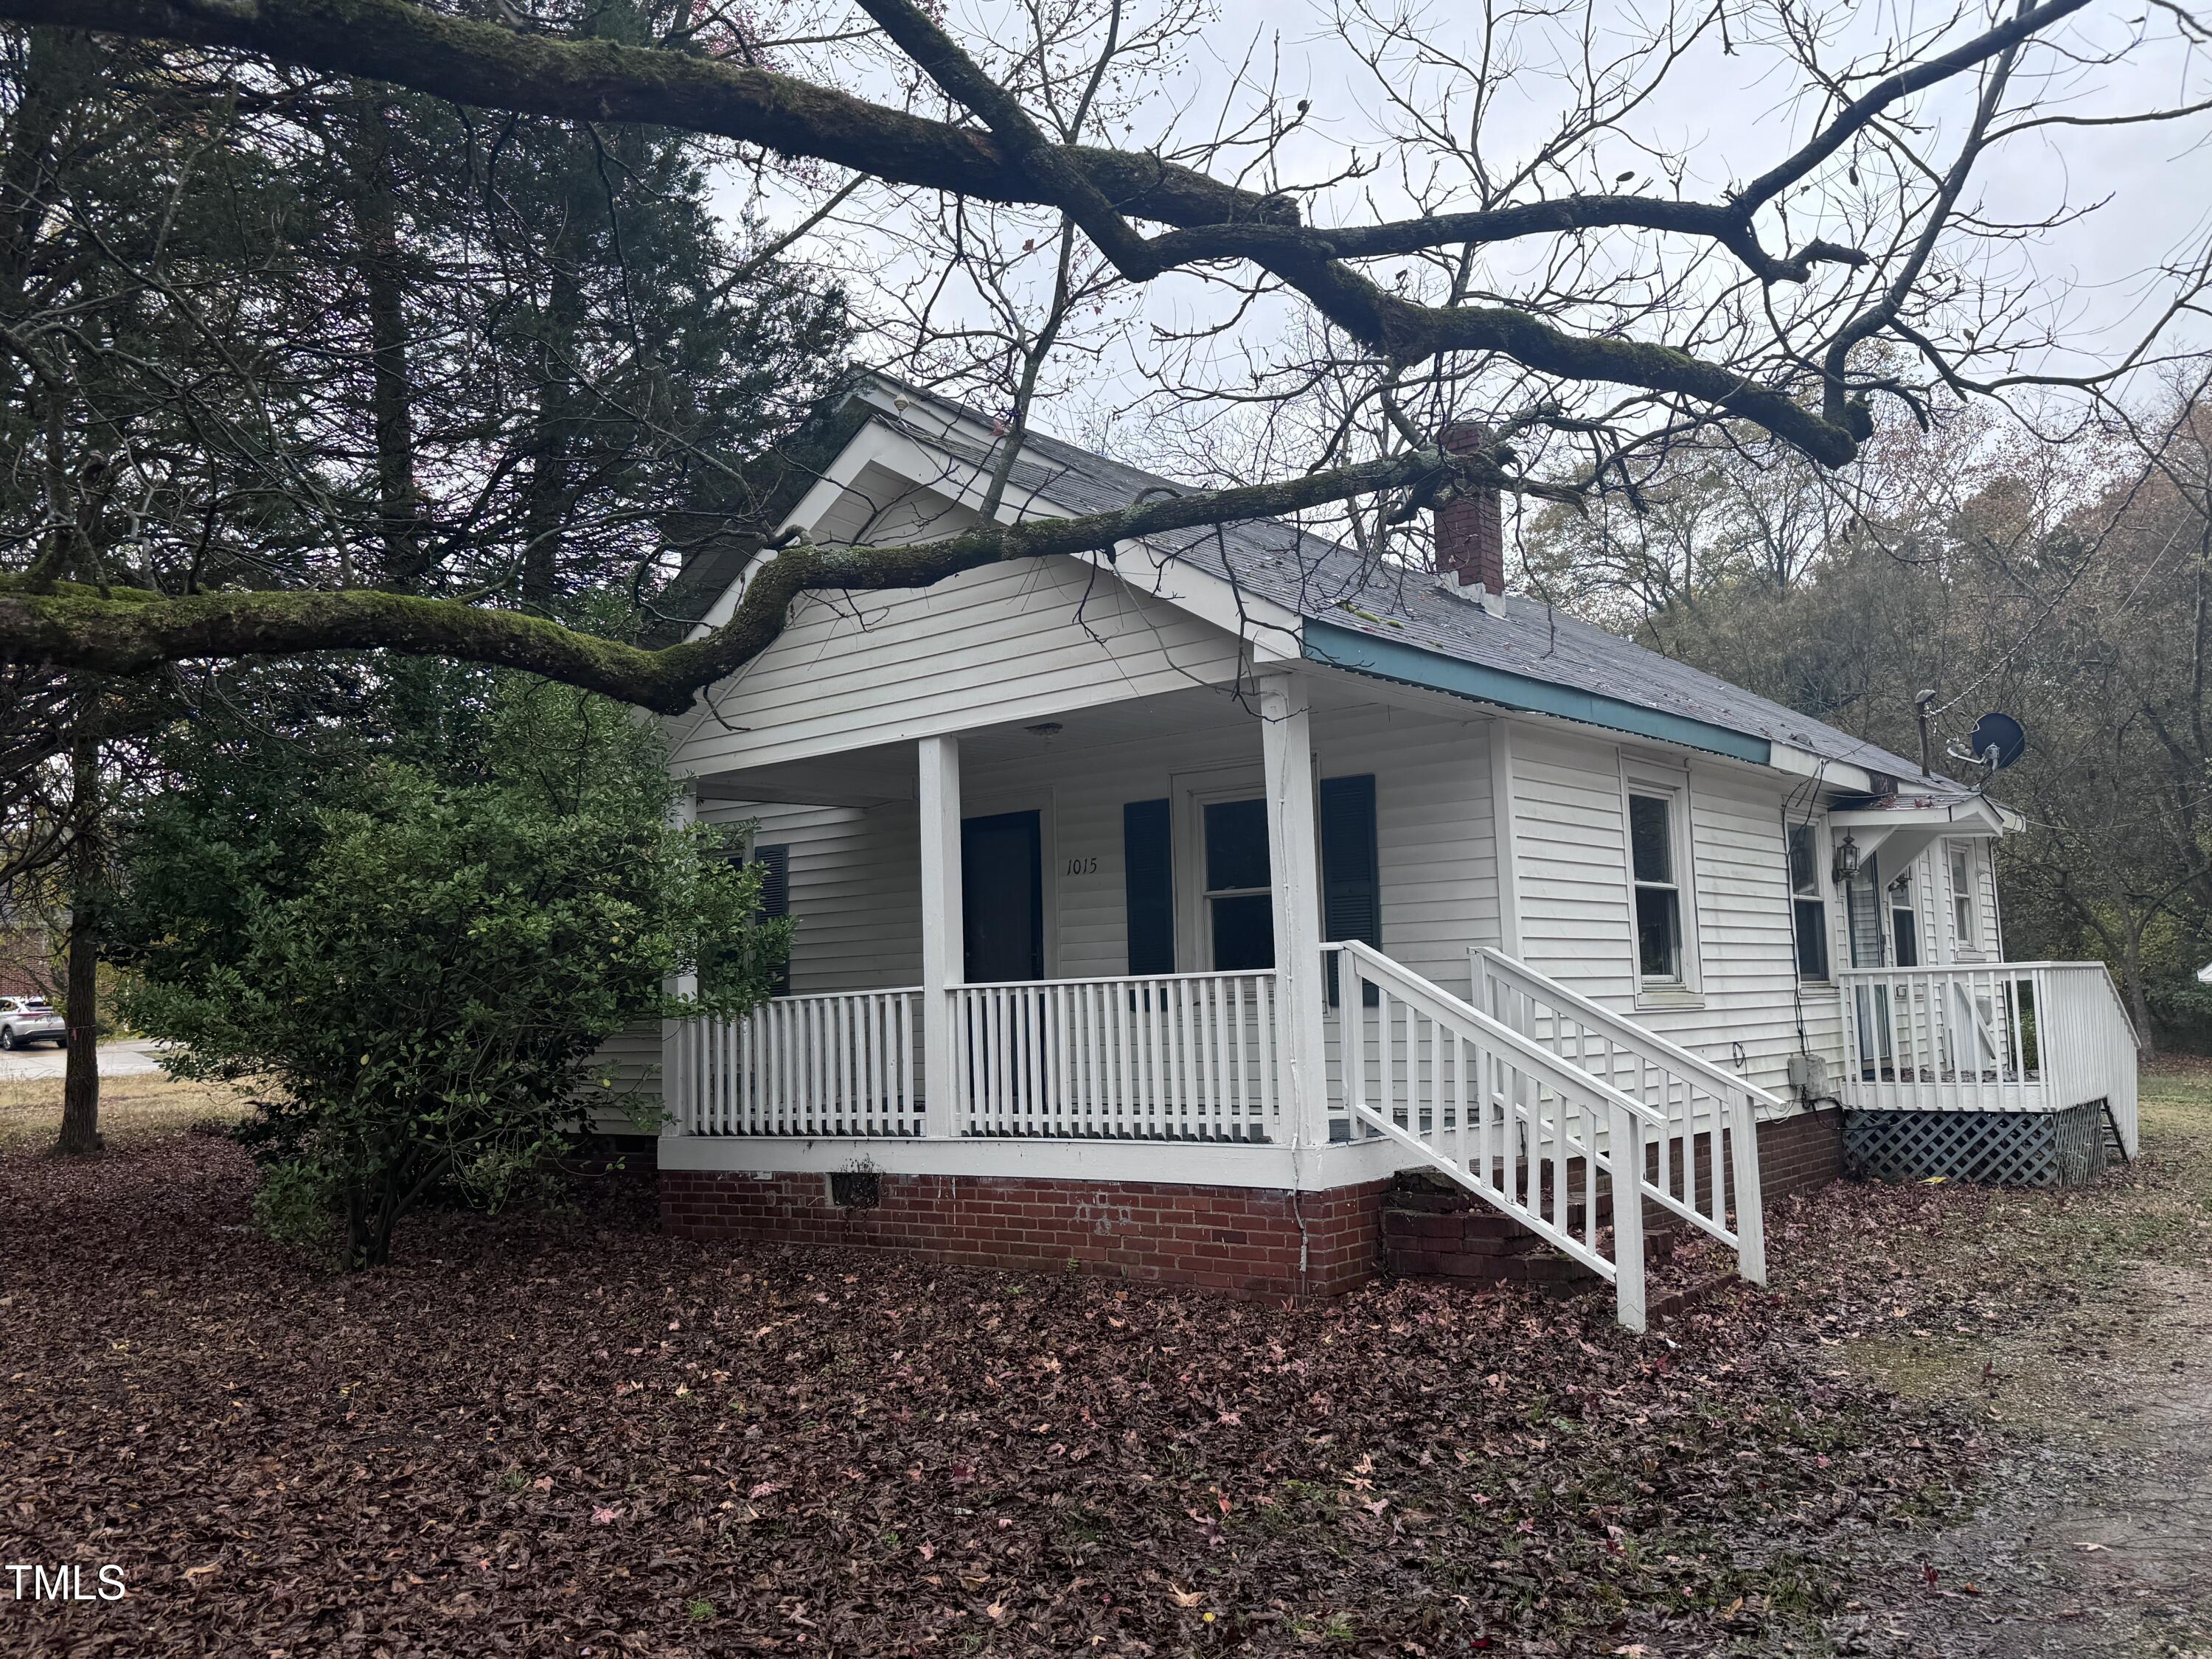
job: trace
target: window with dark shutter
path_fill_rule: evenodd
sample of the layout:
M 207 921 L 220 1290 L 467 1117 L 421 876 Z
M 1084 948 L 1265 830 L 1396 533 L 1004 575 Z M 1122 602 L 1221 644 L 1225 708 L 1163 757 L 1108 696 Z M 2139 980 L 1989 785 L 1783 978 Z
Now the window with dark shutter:
M 1175 917 L 1170 800 L 1162 799 L 1127 803 L 1124 808 L 1124 862 L 1128 973 L 1133 975 L 1166 975 L 1176 971 Z
M 1322 875 L 1323 938 L 1330 941 L 1358 939 L 1380 950 L 1382 944 L 1375 776 L 1371 774 L 1321 780 L 1318 791 Z M 1333 953 L 1327 962 L 1328 996 L 1332 1006 L 1338 1000 L 1338 963 Z M 1374 987 L 1367 987 L 1367 1001 L 1374 1006 Z

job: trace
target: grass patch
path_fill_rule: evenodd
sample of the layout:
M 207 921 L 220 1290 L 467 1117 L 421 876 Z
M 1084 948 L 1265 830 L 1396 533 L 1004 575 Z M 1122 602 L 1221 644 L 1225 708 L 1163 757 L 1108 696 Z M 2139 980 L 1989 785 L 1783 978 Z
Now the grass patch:
M 1846 1316 L 1854 1367 L 1911 1400 L 1961 1404 L 1993 1423 L 2059 1425 L 2080 1407 L 2079 1371 L 2109 1357 L 2131 1328 L 2137 1279 L 2147 1264 L 2202 1262 L 2212 1241 L 2212 1065 L 2185 1060 L 2145 1071 L 2140 1101 L 2142 1151 L 2136 1161 L 2089 1189 L 2033 1190 L 1964 1187 L 1867 1189 L 1869 1201 L 1884 1208 L 1890 1237 L 1880 1259 L 1859 1261 L 1860 1271 L 1874 1267 L 1863 1305 Z
M 175 1080 L 159 1072 L 100 1079 L 100 1118 L 102 1134 L 111 1142 L 179 1133 L 195 1121 L 212 1118 L 235 1121 L 246 1114 L 246 1096 L 229 1085 Z M 58 1135 L 63 1103 L 62 1078 L 0 1079 L 0 1152 L 27 1151 L 52 1143 Z

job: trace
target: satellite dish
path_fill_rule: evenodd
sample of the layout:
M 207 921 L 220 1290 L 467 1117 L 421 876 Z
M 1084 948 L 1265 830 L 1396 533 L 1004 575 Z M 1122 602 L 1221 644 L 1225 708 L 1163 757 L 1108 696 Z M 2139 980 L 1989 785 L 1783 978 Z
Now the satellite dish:
M 1983 714 L 1970 735 L 1969 743 L 1973 756 L 1978 761 L 1995 751 L 1995 767 L 2000 770 L 2008 767 L 2018 760 L 2025 750 L 2026 734 L 2019 722 L 2007 714 L 1994 711 Z

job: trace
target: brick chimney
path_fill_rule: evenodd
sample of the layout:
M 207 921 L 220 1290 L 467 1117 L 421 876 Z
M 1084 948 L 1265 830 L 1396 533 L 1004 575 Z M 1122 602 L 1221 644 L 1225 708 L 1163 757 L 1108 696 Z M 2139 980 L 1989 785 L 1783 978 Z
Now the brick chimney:
M 1439 574 L 1452 572 L 1461 586 L 1480 585 L 1496 595 L 1503 592 L 1504 571 L 1501 494 L 1495 486 L 1469 489 L 1434 509 L 1435 565 Z M 1440 447 L 1449 453 L 1466 455 L 1480 453 L 1490 440 L 1489 428 L 1478 423 L 1455 422 L 1444 427 L 1439 435 Z

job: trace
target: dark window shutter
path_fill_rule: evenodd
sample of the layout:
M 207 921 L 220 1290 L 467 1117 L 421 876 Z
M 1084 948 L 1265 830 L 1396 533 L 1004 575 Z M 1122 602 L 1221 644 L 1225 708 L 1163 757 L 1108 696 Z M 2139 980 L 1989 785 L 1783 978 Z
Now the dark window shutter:
M 786 844 L 756 848 L 752 861 L 764 867 L 760 896 L 760 913 L 768 919 L 781 918 L 789 915 L 789 892 L 788 878 L 789 848 Z
M 784 918 L 789 915 L 789 848 L 787 845 L 756 847 L 751 861 L 763 868 L 758 914 L 768 919 Z M 787 953 L 780 967 L 774 988 L 774 995 L 789 995 L 791 986 L 790 964 Z
M 1165 975 L 1176 972 L 1173 876 L 1170 800 L 1164 799 L 1127 803 L 1124 808 L 1124 858 L 1128 963 L 1127 972 L 1133 975 Z
M 1356 939 L 1379 949 L 1382 943 L 1375 776 L 1364 775 L 1322 780 L 1319 785 L 1323 936 L 1329 942 Z M 1337 1000 L 1337 962 L 1333 956 L 1328 962 L 1328 997 L 1333 1005 Z

